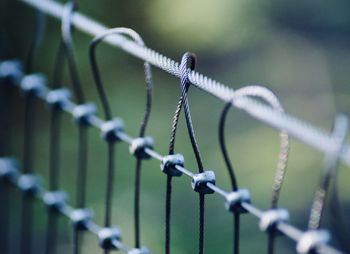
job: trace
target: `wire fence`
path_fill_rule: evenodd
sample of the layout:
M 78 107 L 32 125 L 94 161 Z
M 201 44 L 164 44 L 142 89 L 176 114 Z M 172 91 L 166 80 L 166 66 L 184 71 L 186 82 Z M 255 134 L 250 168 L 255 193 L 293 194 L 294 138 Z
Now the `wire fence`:
M 328 231 L 321 229 L 320 225 L 331 180 L 335 178 L 338 161 L 350 167 L 350 148 L 346 140 L 348 121 L 344 115 L 337 117 L 331 135 L 326 132 L 285 113 L 276 96 L 264 87 L 244 87 L 236 91 L 199 73 L 194 71 L 196 58 L 188 52 L 184 55 L 180 64 L 147 47 L 139 35 L 131 29 L 125 28 L 110 29 L 75 11 L 77 7 L 75 0 L 64 6 L 51 0 L 19 0 L 40 11 L 37 20 L 41 21 L 43 13 L 62 20 L 62 42 L 57 58 L 57 72 L 61 73 L 61 63 L 66 56 L 73 85 L 73 94 L 77 101 L 71 100 L 71 92 L 65 88 L 54 84 L 49 88 L 44 75 L 31 73 L 32 69 L 27 66 L 28 73 L 23 73 L 20 62 L 13 60 L 0 62 L 0 76 L 1 86 L 15 86 L 25 94 L 25 124 L 23 170 L 20 170 L 14 159 L 9 157 L 0 158 L 0 176 L 1 180 L 23 191 L 21 223 L 21 253 L 31 253 L 31 243 L 28 235 L 32 235 L 31 220 L 33 210 L 32 205 L 33 199 L 41 200 L 48 208 L 49 220 L 47 224 L 47 235 L 45 253 L 54 253 L 57 235 L 57 214 L 67 217 L 72 223 L 74 235 L 73 253 L 81 253 L 81 232 L 87 231 L 97 236 L 99 244 L 105 253 L 115 250 L 131 254 L 152 252 L 152 246 L 143 247 L 140 242 L 140 189 L 142 161 L 149 159 L 158 160 L 163 173 L 167 176 L 166 205 L 165 253 L 170 253 L 171 227 L 171 198 L 173 177 L 185 176 L 189 178 L 193 190 L 199 194 L 199 253 L 204 253 L 205 196 L 214 193 L 222 197 L 228 212 L 234 215 L 234 230 L 233 249 L 235 254 L 239 253 L 240 215 L 246 212 L 258 219 L 260 229 L 268 235 L 268 253 L 274 253 L 276 235 L 281 234 L 295 242 L 297 253 L 344 253 L 329 244 L 330 236 Z M 271 206 L 268 210 L 259 209 L 251 202 L 249 190 L 240 189 L 225 146 L 224 126 L 227 113 L 231 107 L 239 108 L 258 120 L 271 126 L 280 132 L 281 148 L 273 186 Z M 131 137 L 124 129 L 123 120 L 114 117 L 102 81 L 95 55 L 97 46 L 102 41 L 117 47 L 145 62 L 146 106 L 138 137 Z M 319 151 L 325 154 L 325 164 L 321 182 L 314 196 L 308 228 L 305 232 L 290 224 L 288 211 L 278 207 L 279 194 L 284 179 L 289 149 L 289 137 L 293 137 Z M 226 103 L 220 122 L 220 143 L 232 184 L 232 190 L 224 190 L 216 181 L 214 171 L 204 169 L 192 122 L 187 92 L 192 86 L 196 87 L 216 97 Z M 119 228 L 112 226 L 111 213 L 115 164 L 114 160 L 115 146 L 116 142 L 124 142 L 130 145 L 129 151 L 135 158 L 134 222 L 135 242 L 133 247 L 127 245 L 122 241 Z M 145 134 L 152 104 L 152 86 L 151 65 L 159 68 L 181 80 L 181 95 L 175 111 L 168 152 L 156 152 L 153 147 L 154 140 Z M 108 148 L 104 225 L 100 226 L 95 223 L 85 201 L 86 183 L 87 134 L 89 127 L 98 128 Z M 77 124 L 79 132 L 78 138 L 77 201 L 74 206 L 68 204 L 66 193 L 60 189 L 60 173 L 59 166 L 61 123 L 62 111 L 71 115 Z M 36 110 L 35 100 L 38 98 L 48 104 L 51 110 L 50 121 L 50 167 L 48 189 L 44 189 L 32 168 L 33 141 L 31 135 L 34 129 L 33 120 Z M 76 69 L 71 32 L 73 26 L 77 29 L 95 37 L 90 46 L 90 62 L 98 94 L 103 105 L 104 119 L 97 117 L 95 105 L 86 102 Z M 178 120 L 183 109 L 189 136 L 198 166 L 198 173 L 185 167 L 183 155 L 174 152 Z M 32 49 L 32 55 L 40 40 L 41 26 L 39 21 Z M 9 212 L 6 207 L 1 207 L 5 215 Z

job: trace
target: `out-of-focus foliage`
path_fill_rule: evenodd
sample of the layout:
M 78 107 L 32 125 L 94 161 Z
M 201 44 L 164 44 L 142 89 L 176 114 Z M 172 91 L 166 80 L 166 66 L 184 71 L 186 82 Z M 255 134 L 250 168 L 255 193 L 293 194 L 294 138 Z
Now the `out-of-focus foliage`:
M 189 46 L 194 49 L 199 50 L 211 49 L 211 53 L 218 52 L 227 52 L 243 45 L 253 43 L 255 38 L 260 37 L 266 27 L 266 17 L 264 14 L 265 6 L 261 3 L 252 4 L 255 1 L 244 1 L 238 0 L 233 2 L 229 0 L 224 0 L 216 2 L 199 0 L 193 1 L 179 0 L 181 1 L 153 1 L 147 8 L 147 12 L 149 19 L 151 28 L 160 33 L 165 37 L 164 43 L 173 43 L 182 46 Z
M 347 0 L 325 1 L 309 1 L 195 0 L 187 1 L 151 0 L 145 1 L 81 0 L 79 9 L 87 15 L 111 27 L 123 26 L 132 28 L 139 32 L 148 46 L 179 60 L 184 52 L 193 50 L 198 56 L 198 70 L 234 88 L 250 84 L 264 85 L 273 90 L 280 99 L 286 111 L 330 131 L 336 112 L 350 113 L 349 67 L 350 63 L 350 4 Z M 233 108 L 227 123 L 227 142 L 238 177 L 239 185 L 252 190 L 253 203 L 267 209 L 278 150 L 278 137 L 277 132 Z M 135 136 L 138 130 L 144 106 L 144 80 L 141 62 L 111 46 L 101 46 L 97 53 L 103 79 L 111 101 L 114 114 L 124 118 L 127 132 Z M 297 141 L 293 141 L 286 180 L 281 195 L 281 205 L 291 210 L 292 223 L 305 230 L 312 196 L 322 172 L 323 156 Z M 217 141 L 217 123 L 223 103 L 195 88 L 190 89 L 190 103 L 200 148 L 206 168 L 215 169 L 218 184 L 228 189 L 229 184 Z M 142 174 L 142 244 L 150 247 L 152 253 L 163 253 L 165 176 L 161 174 L 157 161 L 145 162 Z M 197 248 L 198 209 L 198 196 L 191 190 L 188 179 L 181 178 L 174 181 L 173 253 L 195 253 Z M 22 59 L 25 63 L 34 28 L 34 11 L 15 0 L 0 0 L 1 37 L 7 41 L 7 56 Z M 172 119 L 179 93 L 179 81 L 153 68 L 154 84 L 154 104 L 148 134 L 155 137 L 157 151 L 166 154 Z M 133 242 L 133 226 L 132 209 L 134 162 L 125 144 L 119 144 L 116 156 L 117 163 L 113 213 L 113 222 L 123 229 L 125 242 L 131 246 Z M 88 202 L 95 211 L 96 221 L 102 224 L 106 168 L 106 147 L 96 130 L 91 130 L 88 180 Z M 207 207 L 206 245 L 207 253 L 231 253 L 231 216 L 225 211 L 221 199 L 216 196 L 208 196 Z M 62 140 L 62 187 L 74 196 L 77 140 L 76 128 L 69 117 L 65 117 Z M 60 23 L 48 16 L 45 38 L 34 62 L 36 70 L 47 74 L 52 82 L 52 69 L 60 38 Z M 91 38 L 75 30 L 74 40 L 79 70 L 89 101 L 95 101 L 100 107 L 93 81 L 88 59 L 88 48 Z M 35 164 L 37 171 L 47 178 L 48 172 L 48 109 L 40 103 L 37 123 Z M 267 238 L 258 230 L 256 218 L 244 216 L 242 220 L 242 253 L 264 253 Z M 21 159 L 23 131 L 23 100 L 19 95 L 16 99 L 14 135 L 14 145 L 17 157 Z M 187 168 L 197 171 L 183 119 L 182 118 L 175 150 L 185 155 Z M 339 188 L 344 211 L 349 215 L 349 169 L 342 166 L 339 170 Z M 44 237 L 44 208 L 37 206 L 35 248 L 41 248 Z M 71 238 L 70 229 L 62 219 L 61 230 L 60 253 L 69 253 Z M 281 237 L 278 241 L 278 253 L 295 253 L 293 243 Z M 84 242 L 85 253 L 98 253 L 95 237 L 87 236 Z M 16 229 L 18 206 L 13 205 L 13 244 L 19 235 Z M 331 213 L 328 209 L 324 227 L 330 226 Z M 71 88 L 69 75 L 65 73 L 64 85 Z M 340 246 L 335 233 L 333 243 Z

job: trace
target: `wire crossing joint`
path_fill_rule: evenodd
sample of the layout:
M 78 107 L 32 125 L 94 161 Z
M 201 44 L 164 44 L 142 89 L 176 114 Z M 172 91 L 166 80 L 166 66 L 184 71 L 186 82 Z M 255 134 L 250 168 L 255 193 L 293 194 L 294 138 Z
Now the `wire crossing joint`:
M 71 223 L 71 224 L 75 230 L 80 231 L 84 231 L 88 229 L 88 225 L 90 221 L 91 222 L 93 215 L 92 211 L 89 209 L 76 209 L 72 211 L 71 211 L 70 215 L 69 215 Z
M 46 97 L 46 101 L 52 109 L 57 110 L 63 110 L 69 101 L 71 94 L 69 90 L 65 88 L 60 88 L 58 89 L 52 90 L 49 92 L 48 93 Z
M 22 77 L 23 76 L 22 67 L 19 61 L 17 60 L 10 60 L 6 61 L 0 62 L 0 83 L 6 83 L 14 85 L 19 84 Z
M 267 232 L 271 232 L 275 231 L 276 227 L 277 224 L 283 222 L 287 223 L 288 222 L 290 217 L 289 214 L 288 210 L 279 208 L 281 209 L 272 209 L 265 211 L 262 215 L 260 219 L 259 226 L 260 230 Z
M 24 194 L 34 196 L 40 192 L 41 184 L 41 180 L 37 175 L 33 174 L 23 174 L 18 178 L 17 185 L 18 187 Z
M 250 203 L 251 201 L 250 193 L 249 190 L 245 189 L 238 189 L 237 191 L 233 191 L 229 193 L 225 196 L 226 201 L 225 202 L 225 207 L 228 211 L 241 214 L 243 213 L 247 213 L 246 208 L 245 210 L 242 206 L 242 203 Z
M 72 114 L 73 114 L 74 121 L 79 125 L 85 126 L 89 126 L 91 125 L 90 120 L 91 116 L 95 114 L 96 112 L 96 105 L 92 103 L 85 103 L 87 104 L 76 105 L 78 106 L 74 107 Z
M 140 248 L 136 248 L 128 250 L 127 254 L 150 254 L 149 248 L 148 250 L 146 247 L 142 247 Z
M 62 209 L 66 204 L 67 199 L 67 195 L 64 191 L 58 190 L 56 191 L 54 191 L 46 192 L 43 197 L 43 201 L 46 206 L 49 210 L 50 211 L 58 212 L 62 210 Z
M 129 148 L 129 152 L 137 158 L 140 159 L 149 159 L 150 157 L 150 156 L 145 150 L 146 148 L 151 149 L 153 149 L 154 145 L 154 139 L 151 137 L 140 137 L 133 139 Z
M 99 230 L 98 234 L 99 244 L 102 249 L 106 250 L 110 250 L 115 249 L 113 250 L 118 250 L 118 248 L 114 242 L 117 241 L 117 242 L 121 241 L 121 232 L 119 228 L 117 227 L 113 227 L 111 228 L 103 228 Z
M 115 118 L 115 119 L 107 121 L 102 124 L 100 128 L 101 130 L 101 138 L 102 138 L 108 142 L 112 142 L 119 141 L 118 133 L 122 132 L 124 129 L 124 124 L 121 118 Z
M 4 157 L 0 158 L 0 180 L 5 182 L 8 183 L 15 183 L 17 178 L 19 174 L 17 163 L 18 162 L 14 159 L 9 157 Z
M 327 244 L 330 240 L 330 235 L 328 231 L 324 230 L 311 230 L 304 232 L 300 238 L 297 243 L 297 252 L 301 254 L 307 254 L 311 252 L 317 248 L 319 246 L 323 244 Z
M 210 194 L 214 193 L 214 190 L 213 190 L 207 186 L 207 183 L 211 183 L 211 184 L 215 185 L 216 182 L 215 177 L 215 173 L 212 171 L 204 171 L 204 172 L 196 174 L 195 173 L 192 177 L 191 186 L 192 184 L 192 189 L 197 192 L 203 194 Z
M 37 96 L 39 97 L 44 95 L 47 82 L 47 81 L 44 75 L 40 74 L 31 74 L 23 77 L 23 79 L 21 81 L 20 86 L 23 91 L 25 95 L 32 95 Z
M 163 158 L 160 165 L 161 171 L 166 174 L 172 176 L 177 177 L 182 176 L 183 173 L 175 168 L 178 166 L 184 167 L 184 156 L 181 154 L 172 154 L 164 157 Z

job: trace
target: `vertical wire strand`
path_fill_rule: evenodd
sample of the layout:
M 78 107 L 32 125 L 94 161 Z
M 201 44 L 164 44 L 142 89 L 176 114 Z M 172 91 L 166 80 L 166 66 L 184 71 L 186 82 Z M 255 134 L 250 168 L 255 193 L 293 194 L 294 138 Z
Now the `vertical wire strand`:
M 289 152 L 289 135 L 284 131 L 280 131 L 280 150 L 278 158 L 272 190 L 270 206 L 271 210 L 277 208 L 280 194 L 286 171 Z M 240 97 L 257 97 L 263 100 L 273 108 L 279 111 L 284 112 L 283 108 L 278 99 L 269 89 L 261 86 L 247 86 L 236 90 L 234 99 Z M 221 115 L 219 125 L 219 141 L 224 160 L 229 173 L 230 180 L 234 191 L 238 189 L 237 182 L 231 162 L 227 152 L 224 129 L 227 115 L 228 112 L 231 107 L 232 101 L 226 104 Z M 233 230 L 234 234 L 234 254 L 239 252 L 239 217 L 238 213 L 234 218 L 235 221 Z M 275 231 L 273 229 L 268 235 L 267 253 L 274 254 Z
M 349 253 L 350 251 L 350 244 L 349 240 L 350 232 L 349 226 L 346 222 L 346 216 L 344 215 L 343 208 L 341 205 L 340 199 L 338 191 L 338 180 L 336 176 L 333 181 L 332 194 L 330 198 L 330 205 L 331 217 L 330 215 L 331 224 L 335 230 L 335 233 L 336 237 L 339 241 L 340 245 L 342 249 Z
M 45 26 L 46 20 L 46 15 L 42 12 L 36 9 L 35 14 L 35 27 L 33 39 L 31 43 L 27 59 L 26 68 L 27 73 L 32 73 L 34 68 L 33 67 L 33 63 L 34 57 L 37 53 L 37 51 L 39 48 L 41 44 L 43 39 Z
M 61 87 L 62 87 L 63 81 L 63 74 L 65 61 L 64 54 L 64 46 L 62 41 L 60 41 L 57 52 L 55 58 L 53 70 L 52 87 L 52 89 L 57 89 Z
M 165 250 L 165 254 L 169 254 L 170 252 L 171 236 L 171 207 L 172 185 L 172 176 L 168 174 L 166 184 L 165 211 L 165 242 L 164 246 Z M 181 113 L 184 98 L 181 92 L 180 98 L 177 104 L 175 112 L 173 118 L 170 137 L 168 152 L 170 155 L 174 154 L 176 137 L 177 129 L 178 124 Z M 189 85 L 185 87 L 185 92 L 187 93 L 189 88 Z M 194 68 L 194 63 L 192 63 L 192 67 L 190 68 Z
M 170 253 L 170 249 L 171 231 L 171 206 L 172 184 L 172 177 L 171 175 L 167 175 L 166 188 L 166 193 L 165 212 L 165 254 L 169 254 Z
M 189 103 L 187 98 L 186 87 L 189 86 L 188 73 L 187 64 L 188 66 L 188 60 L 192 58 L 192 65 L 196 64 L 194 59 L 195 59 L 194 55 L 187 53 L 183 56 L 180 66 L 181 78 L 181 92 L 183 99 L 184 112 L 186 121 L 187 128 L 191 143 L 193 151 L 194 152 L 198 168 L 198 172 L 200 173 L 204 172 L 202 160 L 195 135 L 191 116 L 189 107 Z M 204 243 L 205 221 L 205 195 L 199 192 L 199 254 L 204 254 Z
M 13 97 L 13 88 L 5 81 L 0 84 L 0 143 L 0 156 L 8 156 L 12 155 L 12 139 L 11 141 L 12 133 L 12 124 L 13 118 L 11 113 L 13 104 L 12 105 Z M 10 198 L 11 190 L 6 186 L 7 182 L 0 182 L 0 203 L 2 204 L 2 208 L 0 210 L 0 238 L 0 248 L 4 253 L 8 253 L 10 245 L 9 239 L 11 215 L 10 211 L 10 207 L 12 203 Z
M 88 141 L 87 137 L 88 127 L 84 126 L 83 126 L 78 129 L 79 140 L 78 155 L 78 168 L 76 177 L 77 181 L 76 180 L 77 185 L 76 196 L 76 207 L 79 208 L 84 208 L 86 205 L 86 195 L 87 167 L 87 161 L 88 157 L 87 156 L 88 152 L 87 149 L 88 145 Z
M 49 152 L 50 150 L 49 171 L 49 190 L 54 191 L 58 189 L 60 180 L 60 176 L 59 172 L 60 166 L 61 136 L 61 128 L 62 112 L 58 109 L 52 107 L 50 117 L 50 145 Z M 47 254 L 51 253 L 55 253 L 56 238 L 58 226 L 57 218 L 53 211 L 48 210 L 48 220 L 46 226 L 46 232 L 45 253 Z
M 202 159 L 199 151 L 197 142 L 193 128 L 193 125 L 188 102 L 187 98 L 187 94 L 189 87 L 188 73 L 189 73 L 188 67 L 190 67 L 190 70 L 194 69 L 196 61 L 195 55 L 190 53 L 185 53 L 182 59 L 180 67 L 181 79 L 181 96 L 176 109 L 173 121 L 171 136 L 170 140 L 169 149 L 170 154 L 174 153 L 174 148 L 176 133 L 177 126 L 182 106 L 184 107 L 185 116 L 187 128 L 191 143 L 198 167 L 198 170 L 200 173 L 204 171 L 203 166 Z M 166 253 L 170 253 L 170 229 L 171 203 L 171 178 L 167 179 L 166 194 L 166 226 L 165 233 L 166 237 L 165 244 L 165 249 Z M 199 254 L 204 254 L 204 217 L 205 219 L 204 208 L 205 204 L 204 195 L 200 193 L 199 196 Z
M 53 111 L 50 118 L 50 163 L 49 170 L 50 168 L 49 177 L 49 189 L 50 191 L 54 191 L 58 189 L 60 180 L 60 176 L 59 172 L 60 166 L 61 136 L 61 122 L 62 114 L 60 110 L 56 109 L 52 109 Z
M 78 104 L 85 103 L 85 98 L 81 83 L 76 61 L 72 36 L 72 26 L 71 22 L 72 16 L 74 12 L 77 8 L 76 1 L 71 1 L 66 4 L 62 17 L 62 28 L 61 26 L 62 34 L 62 39 L 66 56 L 67 58 L 68 66 L 70 77 L 72 81 L 73 86 L 74 94 L 77 100 Z
M 58 187 L 59 178 L 58 172 L 60 168 L 61 142 L 61 121 L 62 115 L 59 109 L 53 107 L 50 112 L 49 135 L 49 190 L 52 191 L 56 190 Z M 53 77 L 52 88 L 55 89 L 62 87 L 63 81 L 63 75 L 65 62 L 64 53 L 64 46 L 61 40 L 55 58 L 54 66 L 53 71 Z M 55 218 L 53 216 L 52 211 L 48 210 L 48 218 L 46 224 L 46 231 L 45 252 L 46 254 L 51 253 L 54 240 L 54 235 L 57 227 L 56 226 Z
M 35 112 L 36 114 L 35 103 L 35 99 L 33 95 L 27 95 L 25 99 L 24 120 L 24 132 L 23 155 L 23 173 L 32 173 L 33 167 L 34 146 Z M 33 211 L 33 200 L 29 197 L 24 194 L 22 199 L 21 222 L 21 253 L 32 253 L 32 239 Z M 30 48 L 27 60 L 27 64 L 26 69 L 27 73 L 33 73 L 34 58 L 41 43 L 44 35 L 45 25 L 45 19 L 46 15 L 40 11 L 35 11 L 35 27 L 34 36 Z
M 134 198 L 134 216 L 135 244 L 135 248 L 140 248 L 140 187 L 141 177 L 140 173 L 141 169 L 141 159 L 136 159 L 135 175 L 135 179 L 134 188 L 135 188 L 134 193 L 135 191 Z
M 108 189 L 107 187 L 105 199 L 106 200 L 105 205 L 105 219 L 104 223 L 105 227 L 110 227 L 111 225 L 111 218 L 112 198 L 113 191 L 114 175 L 114 151 L 115 147 L 114 143 L 109 143 L 108 146 L 108 162 L 107 179 L 107 183 Z
M 71 21 L 73 13 L 78 9 L 78 1 L 73 1 L 67 2 L 62 18 L 62 38 L 64 49 L 68 62 L 68 67 L 73 86 L 74 94 L 76 98 L 78 103 L 81 104 L 85 102 L 85 97 L 82 86 L 77 66 L 72 36 L 72 28 Z M 86 204 L 86 181 L 87 169 L 88 147 L 88 127 L 81 124 L 78 127 L 78 148 L 77 146 L 78 154 L 77 170 L 76 181 L 76 208 L 84 208 Z M 73 229 L 73 250 L 75 254 L 80 253 L 80 246 L 79 241 L 82 236 L 77 229 Z
M 134 208 L 134 213 L 135 235 L 135 248 L 140 248 L 141 246 L 140 212 L 140 200 L 141 182 L 142 158 L 136 158 L 135 173 Z M 144 65 L 144 69 L 146 88 L 146 103 L 144 113 L 143 115 L 139 132 L 139 137 L 144 137 L 147 126 L 149 119 L 152 107 L 152 92 L 153 88 L 151 72 L 151 68 L 149 63 L 145 62 Z M 142 39 L 138 36 L 131 36 L 140 44 L 144 45 Z
M 105 117 L 107 121 L 112 119 L 112 114 L 111 110 L 101 78 L 100 73 L 96 59 L 96 48 L 100 41 L 104 38 L 96 37 L 90 42 L 89 52 L 89 56 L 91 69 L 95 83 L 102 106 Z M 114 142 L 107 142 L 107 149 L 108 150 L 107 157 L 107 172 L 106 181 L 105 200 L 105 204 L 104 225 L 105 227 L 109 227 L 111 219 L 110 217 L 112 202 L 112 191 L 114 180 Z M 108 254 L 109 252 L 106 248 L 103 254 Z
M 98 92 L 102 105 L 106 120 L 110 120 L 112 117 L 112 115 L 110 107 L 102 82 L 99 69 L 97 63 L 95 53 L 97 45 L 104 39 L 108 36 L 115 34 L 124 34 L 130 37 L 140 45 L 144 45 L 144 43 L 140 36 L 134 31 L 130 29 L 121 27 L 111 29 L 100 35 L 94 38 L 90 44 L 89 53 L 90 61 L 92 72 Z M 140 201 L 141 169 L 142 161 L 140 158 L 136 158 L 135 171 L 135 178 L 134 201 L 134 220 L 135 242 L 135 247 L 138 248 L 140 247 Z M 146 129 L 148 123 L 152 105 L 152 85 L 151 68 L 149 63 L 145 62 L 144 67 L 146 87 L 146 105 L 139 132 L 139 137 L 143 137 L 145 133 Z M 107 183 L 107 193 L 111 188 Z M 106 198 L 109 197 L 106 193 Z M 108 170 L 114 170 L 113 168 Z M 106 202 L 110 202 L 106 200 Z
M 225 131 L 225 125 L 227 114 L 232 106 L 232 102 L 228 102 L 224 107 L 224 108 L 221 114 L 219 122 L 219 143 L 220 147 L 229 176 L 233 192 L 238 190 L 238 185 L 237 181 L 231 161 L 228 154 L 226 146 Z M 233 253 L 235 254 L 239 254 L 239 253 L 240 245 L 239 247 L 240 239 L 240 215 L 237 211 L 233 215 Z
M 270 209 L 275 209 L 278 207 L 278 203 L 280 195 L 286 172 L 289 154 L 289 136 L 287 132 L 282 129 L 279 134 L 280 138 L 280 151 L 279 151 L 277 164 L 275 170 L 275 174 L 272 189 L 270 205 Z M 278 99 L 273 92 L 266 88 L 261 86 L 248 86 L 237 90 L 235 93 L 235 96 L 240 96 L 257 97 L 261 99 L 274 109 L 283 113 L 284 110 Z M 267 252 L 270 254 L 274 254 L 275 248 L 276 230 L 272 230 L 268 233 L 267 240 Z
M 74 94 L 79 104 L 84 103 L 85 99 L 76 65 L 73 42 L 71 35 L 71 17 L 77 6 L 77 1 L 72 1 L 67 3 L 62 18 L 62 39 L 60 44 L 56 61 L 56 70 L 54 73 L 54 83 L 61 83 L 55 87 L 60 87 L 62 83 L 63 71 L 63 67 L 58 66 L 64 62 L 64 55 L 67 60 L 70 77 L 72 81 Z M 81 125 L 78 129 L 78 144 L 77 151 L 78 149 L 77 171 L 76 205 L 79 209 L 85 206 L 86 179 L 87 159 L 87 128 Z M 49 220 L 48 226 L 50 232 L 52 235 L 51 240 L 48 240 L 47 244 L 52 246 L 47 246 L 47 251 L 55 247 L 57 239 L 57 227 L 51 227 L 52 223 L 57 224 L 55 216 Z M 59 188 L 59 166 L 54 166 L 52 168 L 50 180 L 54 182 L 52 187 L 56 190 Z M 79 243 L 79 232 L 74 228 L 73 237 L 73 250 L 75 254 L 79 253 L 80 248 Z M 60 124 L 52 130 L 53 136 L 58 134 L 61 131 Z M 60 112 L 53 112 L 51 117 L 56 118 L 60 117 Z M 52 143 L 58 142 L 56 138 L 52 136 Z M 51 212 L 49 212 L 49 216 L 51 216 Z M 60 151 L 56 151 L 57 154 Z
M 340 154 L 346 141 L 346 136 L 348 128 L 348 118 L 343 115 L 339 115 L 336 119 L 334 124 L 332 133 L 336 147 L 335 151 L 327 156 L 325 160 L 325 164 L 322 176 L 321 177 L 320 182 L 315 192 L 313 200 L 309 217 L 308 228 L 312 230 L 319 229 L 324 212 L 325 208 L 325 204 L 331 182 L 335 178 L 335 174 L 338 167 Z
M 24 174 L 29 174 L 33 172 L 34 153 L 35 149 L 34 144 L 35 119 L 36 113 L 35 103 L 36 98 L 32 94 L 28 94 L 25 96 L 24 123 L 24 132 L 23 153 L 23 157 L 22 161 Z M 22 204 L 20 223 L 20 231 L 21 243 L 20 248 L 22 253 L 32 253 L 32 242 L 33 212 L 33 201 L 31 197 L 24 193 L 22 195 Z
M 9 253 L 9 236 L 10 222 L 9 224 L 10 218 L 10 206 L 11 204 L 9 196 L 10 196 L 10 191 L 8 187 L 9 186 L 5 186 L 6 183 L 2 182 L 0 184 L 0 201 L 2 205 L 2 207 L 0 210 L 0 217 L 1 215 L 0 221 L 1 225 L 0 230 L 0 246 L 1 250 L 5 253 Z

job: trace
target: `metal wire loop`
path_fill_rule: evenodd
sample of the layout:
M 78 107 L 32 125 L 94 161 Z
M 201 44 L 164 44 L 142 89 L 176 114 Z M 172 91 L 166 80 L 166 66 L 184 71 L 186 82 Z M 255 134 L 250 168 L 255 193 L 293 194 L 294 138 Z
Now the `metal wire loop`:
M 228 112 L 235 100 L 242 97 L 258 97 L 267 102 L 270 106 L 279 111 L 283 112 L 283 109 L 275 95 L 271 91 L 264 87 L 258 86 L 247 86 L 236 90 L 231 102 L 227 102 L 221 114 L 219 124 L 219 142 L 221 150 L 231 182 L 233 191 L 238 191 L 238 186 L 237 181 L 233 167 L 227 151 L 225 135 L 225 124 Z M 285 174 L 289 151 L 289 139 L 288 134 L 284 131 L 280 131 L 280 149 L 278 161 L 276 168 L 271 202 L 271 208 L 276 208 L 277 206 L 280 192 Z M 234 253 L 238 254 L 239 252 L 239 213 L 235 213 L 233 229 L 234 233 Z M 271 233 L 268 246 L 269 254 L 273 253 L 273 237 Z

